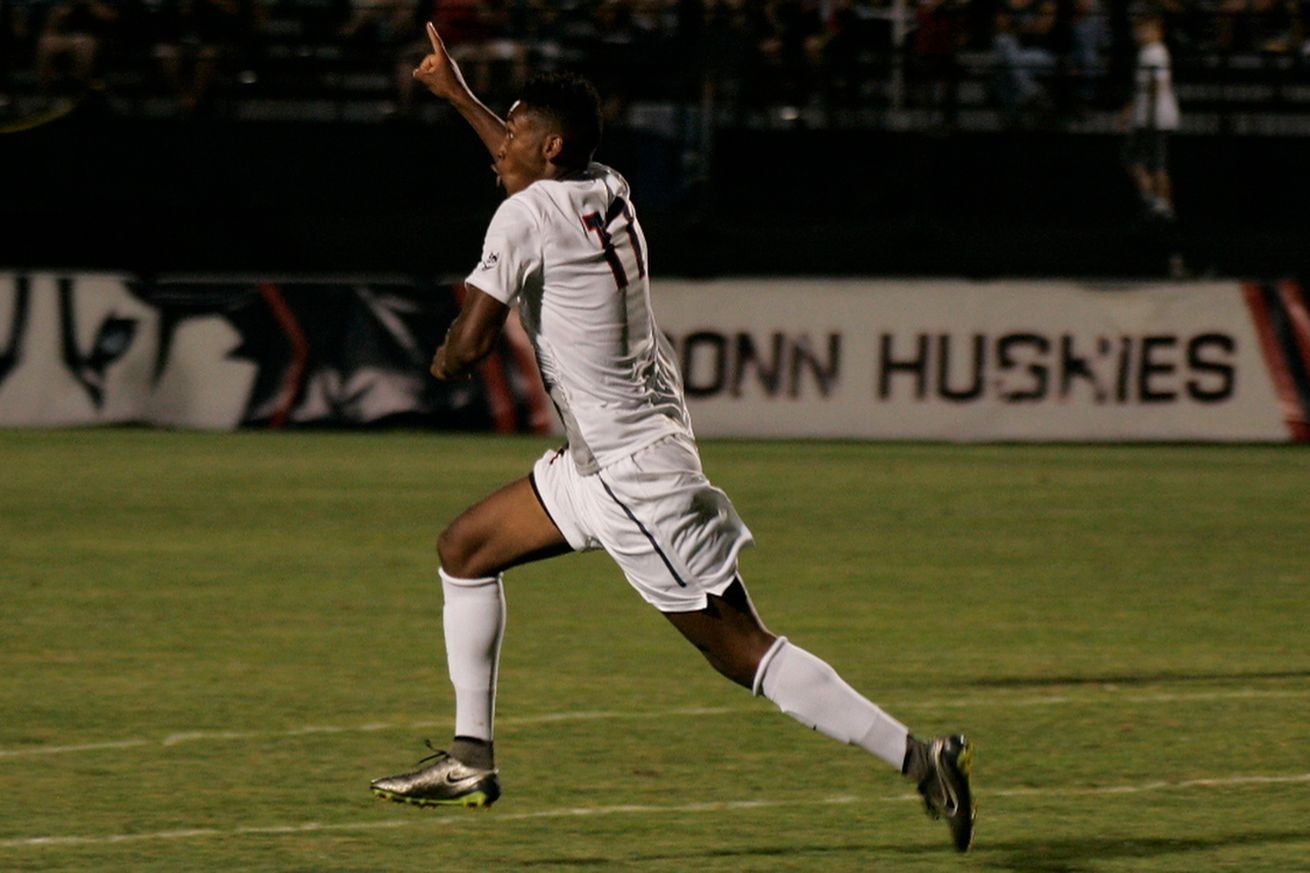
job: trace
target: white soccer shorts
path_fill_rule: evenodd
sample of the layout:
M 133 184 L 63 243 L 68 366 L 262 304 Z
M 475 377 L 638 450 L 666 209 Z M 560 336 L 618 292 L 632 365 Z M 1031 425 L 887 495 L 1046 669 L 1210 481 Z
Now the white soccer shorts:
M 682 436 L 668 436 L 591 476 L 581 475 L 566 451 L 549 451 L 534 464 L 532 482 L 539 499 L 572 548 L 579 552 L 603 547 L 618 564 L 639 595 L 662 612 L 689 612 L 706 608 L 708 593 L 721 594 L 736 580 L 738 552 L 754 540 L 725 493 L 714 487 L 705 476 L 694 442 Z

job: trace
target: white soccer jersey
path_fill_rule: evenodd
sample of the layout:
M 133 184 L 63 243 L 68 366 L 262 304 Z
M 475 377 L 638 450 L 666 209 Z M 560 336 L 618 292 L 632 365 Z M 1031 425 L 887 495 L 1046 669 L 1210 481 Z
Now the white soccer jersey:
M 509 305 L 519 302 L 522 322 L 533 344 L 545 385 L 566 428 L 571 456 L 584 476 L 594 473 L 671 434 L 692 435 L 681 382 L 669 344 L 657 328 L 650 302 L 645 240 L 632 207 L 627 182 L 611 168 L 593 162 L 584 174 L 564 180 L 539 180 L 501 204 L 488 227 L 480 264 L 467 276 L 466 283 Z
M 1136 69 L 1136 87 L 1133 114 L 1134 127 L 1171 131 L 1179 128 L 1180 110 L 1172 85 L 1171 62 L 1168 50 L 1163 43 L 1157 42 L 1142 46 L 1139 52 Z

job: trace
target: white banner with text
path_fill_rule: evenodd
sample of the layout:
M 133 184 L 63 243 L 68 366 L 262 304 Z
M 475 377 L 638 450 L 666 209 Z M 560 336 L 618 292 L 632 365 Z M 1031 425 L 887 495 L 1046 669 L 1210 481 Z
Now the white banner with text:
M 658 281 L 656 316 L 677 347 L 696 432 L 703 436 L 871 438 L 879 439 L 1157 441 L 1161 440 L 1274 441 L 1305 439 L 1310 396 L 1310 329 L 1304 291 L 1294 284 L 1185 283 L 1094 287 L 1065 281 L 774 280 Z
M 951 440 L 1202 441 L 1310 441 L 1310 300 L 1298 284 L 1217 282 L 1106 286 L 1050 281 L 742 279 L 701 282 L 656 279 L 653 291 L 658 322 L 675 343 L 697 432 L 701 436 Z M 514 319 L 471 383 L 438 383 L 426 374 L 430 356 L 463 301 L 463 286 L 401 278 L 292 280 L 156 277 L 90 273 L 0 273 L 0 426 L 55 426 L 130 422 L 192 428 L 397 425 L 444 429 L 547 432 L 554 424 L 527 337 Z

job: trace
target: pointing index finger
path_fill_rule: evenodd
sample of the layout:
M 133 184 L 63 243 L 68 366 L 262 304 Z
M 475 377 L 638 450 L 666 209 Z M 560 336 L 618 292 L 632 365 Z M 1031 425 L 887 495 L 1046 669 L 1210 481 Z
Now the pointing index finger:
M 433 23 L 429 21 L 426 25 L 426 31 L 433 49 L 434 53 L 439 54 L 442 52 L 443 48 L 441 40 Z

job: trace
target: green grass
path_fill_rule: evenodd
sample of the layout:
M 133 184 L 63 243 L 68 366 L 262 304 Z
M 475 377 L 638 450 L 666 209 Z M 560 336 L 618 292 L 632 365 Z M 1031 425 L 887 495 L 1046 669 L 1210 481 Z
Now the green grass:
M 422 737 L 448 738 L 451 709 L 442 653 L 433 540 L 443 521 L 496 485 L 523 474 L 546 445 L 538 440 L 395 433 L 187 434 L 134 430 L 0 433 L 0 870 L 589 870 L 1188 871 L 1310 870 L 1310 453 L 1279 447 L 938 446 L 717 442 L 703 446 L 710 476 L 731 495 L 758 538 L 742 569 L 766 624 L 831 661 L 850 682 L 924 734 L 964 728 L 978 743 L 979 834 L 973 855 L 955 857 L 943 826 L 925 819 L 900 779 L 869 756 L 811 733 L 720 678 L 624 582 L 604 555 L 573 556 L 515 571 L 508 577 L 509 621 L 502 666 L 498 752 L 505 795 L 492 811 L 422 810 L 372 800 L 366 783 L 420 758 Z

